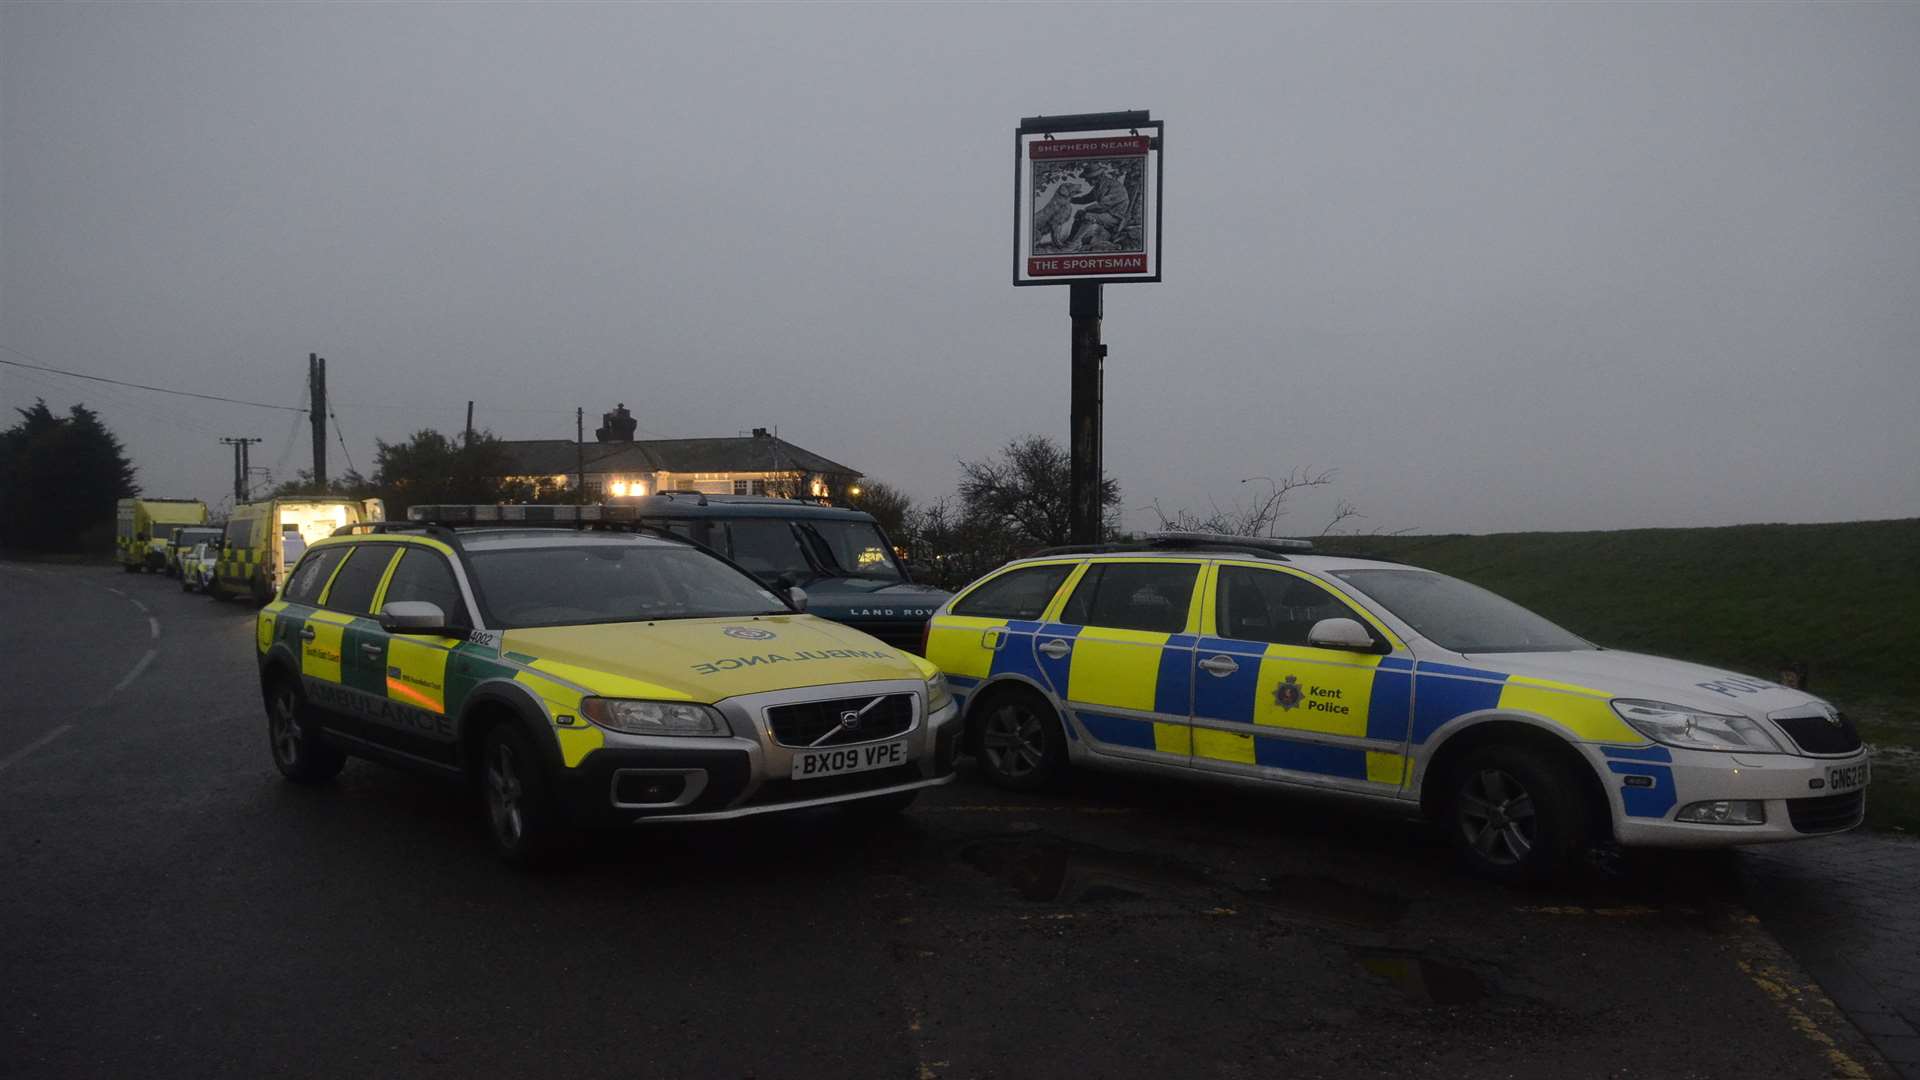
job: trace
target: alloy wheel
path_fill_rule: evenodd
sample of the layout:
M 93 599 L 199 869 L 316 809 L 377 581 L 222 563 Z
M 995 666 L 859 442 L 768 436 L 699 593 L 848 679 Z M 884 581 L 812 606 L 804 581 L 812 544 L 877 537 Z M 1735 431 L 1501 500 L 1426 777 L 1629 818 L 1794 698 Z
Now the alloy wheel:
M 1532 796 L 1511 774 L 1501 769 L 1487 767 L 1468 777 L 1458 796 L 1457 819 L 1468 843 L 1478 855 L 1497 865 L 1513 865 L 1524 861 L 1533 850 L 1537 837 L 1535 808 Z
M 1046 752 L 1044 721 L 1030 709 L 1009 702 L 993 710 L 987 717 L 982 733 L 982 749 L 992 767 L 1003 776 L 1017 778 L 1029 775 L 1040 767 Z
M 283 686 L 275 692 L 270 716 L 270 734 L 274 753 L 282 766 L 289 769 L 297 768 L 300 762 L 300 750 L 302 735 L 297 699 L 291 688 Z
M 524 834 L 524 819 L 522 811 L 523 787 L 518 775 L 516 759 L 511 747 L 503 742 L 495 745 L 486 769 L 486 783 L 489 812 L 496 833 L 506 847 L 516 847 Z

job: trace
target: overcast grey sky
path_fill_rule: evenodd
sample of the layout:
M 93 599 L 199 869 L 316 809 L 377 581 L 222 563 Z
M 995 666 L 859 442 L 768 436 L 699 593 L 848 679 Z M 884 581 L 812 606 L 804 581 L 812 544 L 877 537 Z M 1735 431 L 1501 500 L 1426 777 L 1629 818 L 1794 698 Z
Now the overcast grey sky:
M 461 426 L 466 399 L 501 437 L 570 437 L 575 404 L 596 415 L 624 400 L 649 434 L 721 436 L 759 425 L 924 497 L 952 491 L 956 465 L 1033 430 L 1065 438 L 1068 382 L 1067 290 L 1010 286 L 1011 131 L 1021 115 L 1147 107 L 1165 122 L 1165 283 L 1107 288 L 1107 460 L 1131 507 L 1230 504 L 1244 478 L 1311 464 L 1340 470 L 1337 489 L 1299 504 L 1291 525 L 1316 531 L 1337 497 L 1359 504 L 1367 527 L 1473 532 L 1905 517 L 1920 506 L 1920 5 L 906 6 L 8 5 L 0 6 L 0 344 L 77 371 L 299 406 L 309 350 L 323 353 L 353 463 L 369 470 L 376 438 Z M 295 415 L 193 402 L 0 367 L 0 406 L 86 401 L 122 435 L 150 493 L 220 498 L 231 482 L 223 433 L 263 436 L 253 459 L 287 478 L 310 454 Z

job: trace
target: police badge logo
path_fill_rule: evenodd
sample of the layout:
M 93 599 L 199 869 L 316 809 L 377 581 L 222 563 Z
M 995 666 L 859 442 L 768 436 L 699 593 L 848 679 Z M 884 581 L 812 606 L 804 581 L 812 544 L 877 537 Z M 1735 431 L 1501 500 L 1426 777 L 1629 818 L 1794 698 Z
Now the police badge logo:
M 738 639 L 759 641 L 772 639 L 777 636 L 771 631 L 753 627 L 735 626 L 724 627 L 723 632 L 726 636 Z
M 1299 705 L 1302 699 L 1303 691 L 1295 676 L 1289 675 L 1283 682 L 1276 686 L 1274 698 L 1276 705 L 1283 710 L 1291 710 Z

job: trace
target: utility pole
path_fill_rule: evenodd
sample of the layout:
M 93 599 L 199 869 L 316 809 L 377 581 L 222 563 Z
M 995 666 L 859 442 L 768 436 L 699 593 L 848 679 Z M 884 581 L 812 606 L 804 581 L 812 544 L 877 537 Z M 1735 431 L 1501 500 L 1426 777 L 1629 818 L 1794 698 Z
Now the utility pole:
M 470 447 L 473 439 L 473 421 L 474 401 L 470 399 L 467 403 L 465 431 L 463 446 Z
M 220 437 L 219 442 L 234 447 L 234 496 L 236 504 L 249 500 L 248 483 L 248 445 L 263 441 L 257 437 Z
M 576 501 L 585 504 L 584 461 L 584 407 L 576 407 L 576 448 L 577 452 L 576 469 Z
M 326 421 L 328 415 L 325 360 L 310 352 L 309 364 L 310 396 L 310 417 L 312 428 L 313 468 L 314 487 L 316 493 L 325 493 L 327 484 L 326 445 Z
M 1100 338 L 1103 313 L 1103 284 L 1074 282 L 1070 286 L 1071 351 L 1070 430 L 1070 542 L 1078 544 L 1098 543 L 1102 538 L 1103 512 L 1103 435 L 1102 431 L 1103 363 L 1107 350 Z

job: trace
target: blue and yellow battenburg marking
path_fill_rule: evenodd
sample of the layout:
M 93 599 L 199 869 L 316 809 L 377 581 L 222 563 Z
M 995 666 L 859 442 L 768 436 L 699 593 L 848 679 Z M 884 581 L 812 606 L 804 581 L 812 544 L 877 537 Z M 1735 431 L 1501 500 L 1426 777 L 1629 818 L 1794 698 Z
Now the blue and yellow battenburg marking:
M 1647 741 L 1614 714 L 1605 691 L 1483 668 L 1203 636 L 1090 628 L 1050 622 L 942 615 L 930 626 L 927 657 L 944 670 L 962 708 L 981 686 L 1003 678 L 1018 678 L 1050 691 L 1096 743 L 1219 762 L 1273 768 L 1402 789 L 1411 779 L 1410 759 L 1446 724 L 1479 713 L 1528 714 L 1556 725 L 1577 741 L 1645 746 Z M 1197 660 L 1227 656 L 1238 665 L 1226 674 L 1198 673 Z M 1650 813 L 1662 788 L 1637 789 L 1634 804 Z M 1203 579 L 1201 624 L 1212 625 L 1212 592 Z M 1073 646 L 1058 658 L 1034 647 L 1057 638 Z M 1055 597 L 1070 595 L 1078 574 L 1069 577 Z M 1065 725 L 1069 738 L 1080 738 L 1072 723 Z M 1192 716 L 1192 725 L 1165 720 Z
M 1405 740 L 1412 663 L 1399 658 L 1348 653 L 1331 660 L 1325 651 L 1218 638 L 1200 638 L 1195 655 L 1201 658 L 1225 656 L 1235 660 L 1238 668 L 1223 676 L 1201 675 L 1193 686 L 1193 713 L 1198 721 L 1234 725 L 1229 729 L 1195 726 L 1194 757 L 1308 773 L 1399 787 L 1406 781 L 1406 758 L 1386 748 L 1282 738 L 1275 729 L 1396 745 Z
M 1671 770 L 1672 754 L 1666 747 L 1653 745 L 1640 747 L 1605 746 L 1602 750 L 1607 759 L 1610 772 L 1621 777 L 1622 804 L 1626 817 L 1663 818 L 1677 804 L 1677 792 Z M 1650 785 L 1635 785 L 1628 782 L 1627 777 L 1640 777 L 1651 781 Z
M 1080 726 L 1098 743 L 1401 787 L 1409 781 L 1408 756 L 1384 747 L 1409 742 L 1415 751 L 1450 721 L 1479 712 L 1526 713 L 1547 719 L 1583 742 L 1645 743 L 1612 712 L 1604 691 L 1483 668 L 1357 654 L 1330 659 L 1326 651 L 1191 635 L 1102 630 L 1035 621 L 979 619 L 976 626 L 937 628 L 956 637 L 950 650 L 936 650 L 937 659 L 974 670 L 947 675 L 961 704 L 983 684 L 1010 674 L 1032 681 L 1069 705 Z M 1671 780 L 1651 771 L 1656 787 L 1632 789 L 1630 814 L 1658 816 L 1671 806 Z M 1239 667 L 1225 676 L 1195 675 L 1195 661 L 1214 656 L 1232 657 Z M 1073 651 L 1057 659 L 1035 649 L 1035 644 L 1056 638 L 1073 642 Z M 1189 729 L 1145 715 L 1182 716 L 1190 713 L 1200 722 Z M 1285 731 L 1353 741 L 1354 745 L 1287 737 Z M 978 644 L 989 629 L 1001 642 L 991 652 Z

